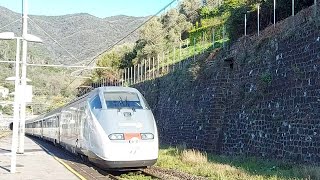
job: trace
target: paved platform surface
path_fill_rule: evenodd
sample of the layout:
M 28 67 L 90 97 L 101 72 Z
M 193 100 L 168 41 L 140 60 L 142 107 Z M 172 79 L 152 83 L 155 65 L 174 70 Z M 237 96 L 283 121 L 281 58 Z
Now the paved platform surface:
M 10 174 L 11 152 L 11 135 L 5 137 L 0 139 L 0 180 L 62 180 L 67 180 L 80 179 L 72 173 L 49 154 L 45 151 L 37 144 L 31 139 L 25 136 L 25 154 L 17 154 L 17 169 L 15 174 Z

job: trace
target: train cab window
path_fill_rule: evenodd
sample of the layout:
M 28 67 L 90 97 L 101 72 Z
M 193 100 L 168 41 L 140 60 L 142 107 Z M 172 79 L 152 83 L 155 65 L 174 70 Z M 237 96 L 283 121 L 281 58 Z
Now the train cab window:
M 107 108 L 110 109 L 130 108 L 139 109 L 143 109 L 138 95 L 136 94 L 138 93 L 130 92 L 105 92 L 104 95 L 106 102 Z
M 92 109 L 102 109 L 102 105 L 100 99 L 99 95 L 98 97 L 97 95 L 91 102 L 90 104 Z

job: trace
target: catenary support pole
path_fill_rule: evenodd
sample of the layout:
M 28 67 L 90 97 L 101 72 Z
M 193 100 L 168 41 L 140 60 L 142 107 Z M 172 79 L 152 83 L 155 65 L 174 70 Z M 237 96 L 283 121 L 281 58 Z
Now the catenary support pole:
M 20 95 L 18 87 L 19 87 L 20 81 L 19 69 L 20 65 L 20 39 L 17 38 L 16 45 L 16 51 L 15 70 L 15 84 L 14 103 L 14 108 L 13 127 L 12 139 L 11 150 L 11 167 L 10 171 L 11 173 L 15 173 L 16 171 L 16 156 L 18 141 L 18 132 L 20 115 L 19 114 L 19 109 L 20 101 L 19 99 Z
M 20 109 L 20 122 L 19 127 L 20 131 L 19 136 L 19 142 L 18 153 L 24 154 L 24 143 L 25 129 L 26 109 L 26 100 L 25 96 L 21 96 L 20 99 L 21 102 L 19 103 L 21 104 Z M 27 40 L 23 39 L 22 53 L 22 68 L 21 81 L 21 85 L 22 91 L 25 91 L 26 89 L 26 84 L 27 68 L 26 63 L 27 65 Z M 23 0 L 23 26 L 22 31 L 23 29 L 22 36 L 23 38 L 27 36 L 27 27 L 28 29 L 27 22 L 27 13 L 28 7 L 27 0 Z

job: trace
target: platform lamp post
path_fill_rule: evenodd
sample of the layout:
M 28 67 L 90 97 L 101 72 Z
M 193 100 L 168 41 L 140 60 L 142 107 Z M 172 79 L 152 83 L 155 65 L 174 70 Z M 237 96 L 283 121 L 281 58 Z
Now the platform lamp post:
M 22 62 L 21 69 L 22 67 L 21 74 L 21 89 L 24 91 L 28 90 L 27 89 L 27 72 L 26 74 L 27 66 L 27 42 L 43 43 L 42 42 L 42 41 L 39 37 L 29 34 L 24 34 L 22 40 L 23 40 L 22 55 Z M 24 152 L 24 143 L 25 129 L 26 109 L 26 100 L 25 96 L 21 96 L 20 102 L 21 100 L 20 115 L 20 127 L 19 140 L 18 153 L 23 154 Z
M 14 80 L 15 84 L 14 105 L 14 109 L 13 130 L 12 139 L 11 156 L 12 154 L 11 161 L 11 167 L 10 172 L 15 174 L 16 170 L 16 156 L 18 144 L 18 135 L 19 123 L 20 121 L 20 126 L 21 128 L 21 124 L 20 120 L 21 116 L 20 108 L 21 102 L 21 97 L 22 97 L 19 92 L 22 91 L 18 88 L 22 86 L 20 86 L 20 49 L 20 41 L 23 40 L 33 42 L 40 42 L 41 39 L 35 36 L 28 34 L 24 37 L 15 37 L 14 33 L 12 32 L 2 32 L 4 33 L 0 33 L 0 40 L 11 40 L 16 39 L 16 49 L 15 70 L 15 77 L 13 78 L 8 78 L 5 80 Z M 27 81 L 26 77 L 25 80 Z
M 27 72 L 26 74 L 27 58 L 27 42 L 43 42 L 40 38 L 33 35 L 27 33 L 27 21 L 28 17 L 27 15 L 28 5 L 27 0 L 22 0 L 23 2 L 23 20 L 22 35 L 23 39 L 22 56 L 22 65 L 21 84 L 21 88 L 26 91 L 26 78 Z M 25 128 L 26 108 L 26 101 L 25 97 L 21 97 L 20 118 L 21 118 L 20 123 L 20 129 L 19 140 L 18 153 L 24 154 L 24 144 Z
M 11 152 L 11 167 L 10 171 L 11 173 L 15 173 L 16 171 L 16 159 L 17 145 L 18 131 L 19 117 L 20 119 L 19 112 L 19 106 L 20 102 L 19 97 L 18 91 L 19 92 L 18 88 L 20 83 L 19 80 L 20 79 L 19 75 L 20 47 L 20 38 L 16 38 L 16 50 L 15 69 L 15 84 L 14 103 L 14 108 L 13 127 L 12 141 Z M 3 32 L 5 33 L 0 33 L 0 39 L 3 40 L 10 40 L 15 39 L 14 33 L 10 32 Z

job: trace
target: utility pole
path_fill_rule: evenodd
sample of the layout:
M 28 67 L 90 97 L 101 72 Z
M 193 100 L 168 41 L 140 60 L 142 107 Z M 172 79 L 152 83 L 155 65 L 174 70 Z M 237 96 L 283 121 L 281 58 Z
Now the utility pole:
M 215 30 L 213 27 L 212 32 L 212 47 L 214 50 L 215 46 Z
M 226 36 L 225 38 L 226 33 L 225 24 L 223 26 L 223 50 L 225 47 L 225 40 Z
M 258 4 L 257 7 L 257 25 L 258 37 L 260 34 L 260 28 L 259 30 L 260 26 L 260 4 Z
M 140 82 L 140 64 L 138 64 L 137 67 L 137 72 L 138 70 L 137 75 L 138 77 L 137 82 Z
M 27 37 L 27 12 L 27 8 L 28 8 L 27 4 L 27 0 L 23 0 L 23 31 L 22 36 L 23 38 L 22 43 L 23 41 L 22 54 L 22 67 L 21 82 L 21 86 L 22 90 L 25 90 L 26 88 L 26 73 L 27 69 L 26 65 L 27 61 L 27 40 L 23 39 Z M 20 117 L 21 117 L 20 121 L 20 125 L 19 144 L 18 153 L 24 154 L 24 143 L 25 129 L 26 109 L 26 101 L 25 96 L 21 96 L 21 101 Z
M 294 0 L 292 0 L 292 15 L 293 17 L 295 13 L 294 10 L 295 3 Z
M 244 26 L 245 31 L 244 32 L 245 36 L 247 36 L 247 14 L 245 12 L 245 17 L 244 24 L 245 28 Z
M 274 13 L 273 11 L 274 15 L 273 19 L 274 21 L 273 20 L 274 23 L 274 28 L 276 24 L 276 0 L 274 0 Z

